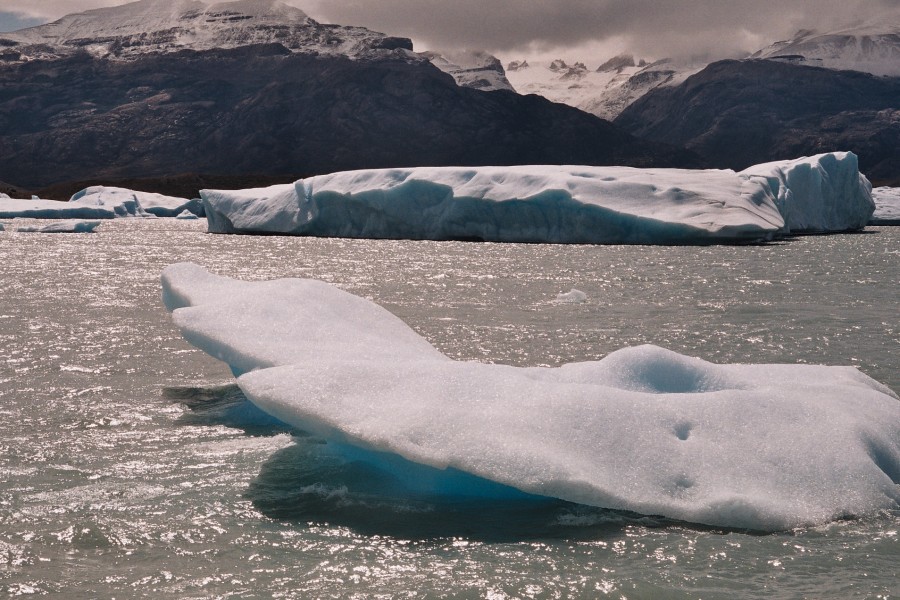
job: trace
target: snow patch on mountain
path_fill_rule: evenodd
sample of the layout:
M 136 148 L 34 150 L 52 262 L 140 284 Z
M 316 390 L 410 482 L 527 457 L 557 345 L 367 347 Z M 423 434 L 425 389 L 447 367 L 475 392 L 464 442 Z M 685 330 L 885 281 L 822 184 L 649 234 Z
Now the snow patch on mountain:
M 669 60 L 661 60 L 648 65 L 642 61 L 636 63 L 632 56 L 620 55 L 605 62 L 596 69 L 588 68 L 584 62 L 577 62 L 571 65 L 560 59 L 548 63 L 529 63 L 525 61 L 512 61 L 506 69 L 507 78 L 517 92 L 524 94 L 538 94 L 553 101 L 570 105 L 611 121 L 633 102 L 657 87 L 678 85 L 691 75 L 699 71 L 703 66 L 682 64 Z
M 199 50 L 237 47 L 256 44 L 278 43 L 295 52 L 341 55 L 357 58 L 388 53 L 397 50 L 407 54 L 410 60 L 421 60 L 412 52 L 412 42 L 406 38 L 395 38 L 360 27 L 321 24 L 307 16 L 303 11 L 276 0 L 240 0 L 229 2 L 208 3 L 197 0 L 140 0 L 129 4 L 68 15 L 55 22 L 0 35 L 1 58 L 8 61 L 49 58 L 81 50 L 93 55 L 118 59 L 136 58 L 150 52 L 166 53 L 188 49 Z
M 426 51 L 420 54 L 437 67 L 443 71 L 453 76 L 458 85 L 486 91 L 504 90 L 515 91 L 507 77 L 501 62 L 498 58 L 484 51 L 467 51 L 443 52 Z
M 838 70 L 852 70 L 887 76 L 900 76 L 900 26 L 880 23 L 842 29 L 824 33 L 808 30 L 801 30 L 791 39 L 777 42 L 755 53 L 751 57 L 777 60 Z

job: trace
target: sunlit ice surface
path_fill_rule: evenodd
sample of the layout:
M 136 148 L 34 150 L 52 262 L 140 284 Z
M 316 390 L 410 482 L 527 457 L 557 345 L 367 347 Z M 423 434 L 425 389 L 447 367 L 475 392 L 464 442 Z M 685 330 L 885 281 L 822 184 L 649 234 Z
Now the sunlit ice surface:
M 267 419 L 235 393 L 227 367 L 184 343 L 159 301 L 159 273 L 168 264 L 190 260 L 218 273 L 245 279 L 318 278 L 386 306 L 452 359 L 534 366 L 598 359 L 624 346 L 651 343 L 714 362 L 850 364 L 897 391 L 900 387 L 897 283 L 900 279 L 900 231 L 885 226 L 854 235 L 802 238 L 767 246 L 691 248 L 472 244 L 205 235 L 203 222 L 121 220 L 106 223 L 92 235 L 56 236 L 2 232 L 0 316 L 0 590 L 7 596 L 104 597 L 562 597 L 871 597 L 895 595 L 900 515 L 896 512 L 771 535 L 712 529 L 558 502 L 511 498 L 486 505 L 449 501 L 407 491 L 375 466 L 355 462 L 310 437 Z M 557 296 L 574 288 L 587 296 L 580 304 L 554 302 Z

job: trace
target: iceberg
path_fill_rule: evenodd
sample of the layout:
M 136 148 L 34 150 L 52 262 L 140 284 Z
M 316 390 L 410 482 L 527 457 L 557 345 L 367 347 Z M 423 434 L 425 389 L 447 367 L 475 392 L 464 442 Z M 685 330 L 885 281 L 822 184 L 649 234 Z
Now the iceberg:
M 40 226 L 20 226 L 15 230 L 18 232 L 55 233 L 92 233 L 100 225 L 100 221 L 91 221 L 69 220 L 56 222 L 50 225 Z
M 900 225 L 900 188 L 884 187 L 874 188 L 872 193 L 876 208 L 868 224 L 877 225 Z
M 164 195 L 156 193 L 135 191 L 124 188 L 108 186 L 91 186 L 80 191 L 73 195 L 69 202 L 74 202 L 102 206 L 106 205 L 124 208 L 124 213 L 119 216 L 140 216 L 153 215 L 159 217 L 178 217 L 184 210 L 199 217 L 203 217 L 203 207 L 199 198 L 189 199 Z
M 769 192 L 784 219 L 786 227 L 791 233 L 824 233 L 864 229 L 875 210 L 871 184 L 866 177 L 859 172 L 857 156 L 850 152 L 820 154 L 813 157 L 754 165 L 738 174 L 751 179 L 762 178 L 769 187 Z
M 459 472 L 503 486 L 485 486 L 479 494 L 512 491 L 714 526 L 774 531 L 900 507 L 900 401 L 892 391 L 853 368 L 804 365 L 718 365 L 653 346 L 624 348 L 599 361 L 568 364 L 557 368 L 527 368 L 451 360 L 384 308 L 319 281 L 295 279 L 249 282 L 217 276 L 192 263 L 167 266 L 162 275 L 163 301 L 187 341 L 231 366 L 242 392 L 259 408 L 284 422 L 322 437 L 337 448 L 353 448 L 357 459 L 385 463 L 385 455 L 431 468 L 446 494 L 475 494 L 465 485 L 453 490 Z
M 588 298 L 586 293 L 573 288 L 568 292 L 562 293 L 562 292 L 557 295 L 554 301 L 555 303 L 564 304 L 580 304 L 586 302 Z
M 19 200 L 0 195 L 0 218 L 76 219 L 110 219 L 124 217 L 176 217 L 184 211 L 188 211 L 199 216 L 203 216 L 203 207 L 200 199 L 189 200 L 152 193 L 134 191 L 123 188 L 100 186 L 93 186 L 84 189 L 73 195 L 68 202 L 41 199 L 34 197 L 30 200 Z
M 118 216 L 114 207 L 88 204 L 37 199 L 25 200 L 6 198 L 0 198 L 0 218 L 70 219 L 111 219 Z
M 210 233 L 264 233 L 339 237 L 520 242 L 624 244 L 691 244 L 760 241 L 794 231 L 839 231 L 864 227 L 874 209 L 869 182 L 859 173 L 855 154 L 833 153 L 798 160 L 760 165 L 739 173 L 726 170 L 639 169 L 624 167 L 555 166 L 475 167 L 430 167 L 350 171 L 306 178 L 291 184 L 235 191 L 201 190 Z

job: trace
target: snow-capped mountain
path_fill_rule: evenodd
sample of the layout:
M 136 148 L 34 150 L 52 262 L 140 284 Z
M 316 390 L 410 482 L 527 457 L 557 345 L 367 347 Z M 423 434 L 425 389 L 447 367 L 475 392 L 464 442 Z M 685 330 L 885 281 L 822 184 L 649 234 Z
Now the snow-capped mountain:
M 558 59 L 548 64 L 530 64 L 526 61 L 515 61 L 508 64 L 506 76 L 516 91 L 522 94 L 538 94 L 556 102 L 564 103 L 609 120 L 613 119 L 634 101 L 656 87 L 676 85 L 701 68 L 697 66 L 680 64 L 669 60 L 658 61 L 648 65 L 642 61 L 636 63 L 631 55 L 620 55 L 610 59 L 596 69 L 589 69 L 582 61 L 570 65 Z
M 801 29 L 792 39 L 777 42 L 753 54 L 750 58 L 764 58 L 841 70 L 851 70 L 871 73 L 877 75 L 900 76 L 900 26 L 885 24 L 872 24 L 824 33 Z
M 508 93 L 489 94 L 457 85 L 456 80 L 480 88 L 503 85 L 502 66 L 488 55 L 472 54 L 439 59 L 413 53 L 411 40 L 391 37 L 362 28 L 319 24 L 301 11 L 272 0 L 244 0 L 216 4 L 197 0 L 140 0 L 132 4 L 71 15 L 56 22 L 0 36 L 0 173 L 5 181 L 36 188 L 107 179 L 165 179 L 175 175 L 240 176 L 252 187 L 275 178 L 366 168 L 451 164 L 619 164 L 638 166 L 693 166 L 697 156 L 680 149 L 642 142 L 594 116 L 538 98 Z M 442 62 L 457 80 L 436 69 L 429 61 Z
M 896 181 L 900 162 L 900 77 L 885 77 L 857 71 L 820 68 L 778 60 L 727 60 L 713 63 L 680 85 L 655 89 L 628 107 L 613 123 L 644 139 L 684 146 L 700 154 L 710 167 L 739 169 L 787 156 L 809 156 L 839 148 L 855 153 L 859 158 L 860 169 L 871 179 L 887 182 Z
M 5 60 L 26 60 L 52 57 L 83 50 L 94 56 L 118 59 L 130 59 L 152 53 L 164 53 L 186 50 L 226 49 L 255 44 L 278 43 L 295 52 L 348 56 L 354 58 L 395 50 L 408 51 L 409 57 L 415 60 L 410 39 L 392 37 L 363 28 L 321 24 L 310 18 L 301 10 L 275 0 L 239 0 L 228 2 L 207 3 L 197 0 L 139 0 L 129 4 L 68 15 L 55 22 L 6 34 L 0 34 L 0 47 Z
M 613 57 L 594 71 L 581 62 L 570 65 L 559 59 L 547 64 L 530 64 L 525 61 L 513 61 L 507 67 L 505 75 L 516 91 L 523 94 L 538 94 L 557 102 L 565 103 L 609 120 L 614 119 L 633 103 L 653 90 L 677 86 L 708 65 L 667 60 L 656 61 L 648 65 L 637 63 L 628 55 Z M 807 30 L 800 31 L 792 39 L 778 42 L 751 55 L 751 59 L 763 58 L 804 65 L 818 66 L 840 70 L 852 70 L 890 76 L 900 76 L 900 25 L 876 24 L 843 29 L 822 34 Z
M 486 91 L 502 90 L 515 91 L 507 78 L 501 62 L 498 58 L 484 51 L 477 51 L 437 52 L 427 51 L 420 54 L 432 62 L 435 66 L 454 77 L 458 85 Z

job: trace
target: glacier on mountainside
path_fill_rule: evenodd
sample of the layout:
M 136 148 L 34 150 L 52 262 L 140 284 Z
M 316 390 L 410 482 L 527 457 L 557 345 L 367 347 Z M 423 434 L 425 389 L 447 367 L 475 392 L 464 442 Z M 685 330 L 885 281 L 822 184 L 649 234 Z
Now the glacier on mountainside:
M 365 238 L 449 239 L 521 242 L 625 244 L 668 244 L 721 243 L 762 240 L 793 231 L 839 231 L 864 227 L 874 209 L 868 181 L 858 172 L 856 156 L 851 153 L 836 153 L 763 165 L 738 173 L 728 170 L 639 169 L 624 167 L 557 166 L 473 167 L 431 167 L 351 171 L 307 178 L 291 184 L 235 191 L 201 190 L 210 233 L 264 233 Z
M 702 70 L 705 64 L 680 63 L 666 58 L 649 64 L 635 64 L 633 57 L 618 56 L 608 61 L 595 70 L 580 62 L 570 64 L 558 59 L 548 64 L 535 62 L 517 61 L 510 63 L 506 70 L 506 79 L 519 94 L 538 94 L 552 101 L 567 104 L 608 120 L 613 120 L 632 103 L 656 88 L 676 86 L 686 80 L 689 76 Z
M 875 225 L 900 225 L 900 188 L 886 187 L 873 188 L 872 194 L 876 207 L 873 215 L 869 223 Z
M 433 480 L 448 494 L 499 494 L 498 488 L 454 489 L 452 474 L 460 471 L 535 495 L 709 525 L 773 531 L 898 508 L 900 492 L 900 402 L 892 391 L 853 368 L 800 365 L 718 365 L 649 345 L 618 350 L 600 361 L 567 364 L 557 368 L 526 368 L 450 360 L 384 308 L 319 281 L 294 279 L 251 282 L 218 277 L 191 263 L 168 266 L 162 274 L 163 300 L 186 340 L 230 365 L 243 392 L 255 405 L 279 419 L 340 447 L 355 447 L 355 459 L 377 461 L 386 453 L 435 469 Z
M 851 70 L 865 72 L 880 76 L 900 76 L 900 26 L 887 20 L 845 28 L 823 33 L 811 30 L 799 30 L 792 39 L 777 42 L 753 54 L 750 58 L 761 58 L 839 70 Z
M 488 91 L 504 90 L 509 91 L 515 91 L 507 78 L 501 63 L 497 58 L 483 51 L 466 51 L 444 52 L 426 51 L 418 54 L 427 59 L 435 66 L 444 72 L 453 76 L 459 86 Z

